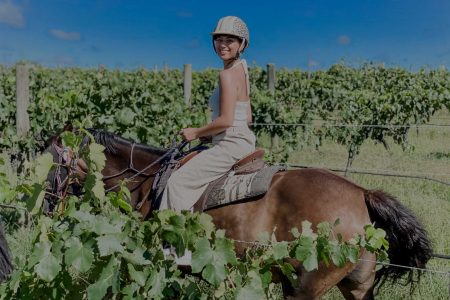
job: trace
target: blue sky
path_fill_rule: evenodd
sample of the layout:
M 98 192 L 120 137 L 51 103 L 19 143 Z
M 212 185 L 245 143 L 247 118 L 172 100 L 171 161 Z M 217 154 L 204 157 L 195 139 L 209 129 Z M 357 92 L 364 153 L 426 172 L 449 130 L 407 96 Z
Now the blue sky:
M 324 69 L 342 60 L 351 65 L 358 65 L 364 62 L 383 62 L 389 66 L 399 66 L 413 70 L 424 66 L 434 68 L 442 65 L 450 70 L 450 0 L 396 0 L 355 0 L 338 1 L 320 0 L 298 1 L 245 1 L 157 0 L 153 1 L 131 0 L 126 1 L 114 0 L 0 0 L 0 64 L 10 65 L 20 60 L 28 60 L 48 66 L 70 66 L 95 67 L 102 64 L 110 68 L 133 69 L 142 66 L 148 68 L 161 68 L 165 62 L 170 68 L 181 68 L 184 63 L 191 63 L 197 71 L 208 67 L 221 68 L 221 63 L 212 50 L 210 34 L 219 18 L 226 15 L 237 15 L 246 22 L 250 30 L 250 47 L 244 56 L 249 63 L 264 66 L 268 63 L 275 63 L 277 67 L 309 69 Z

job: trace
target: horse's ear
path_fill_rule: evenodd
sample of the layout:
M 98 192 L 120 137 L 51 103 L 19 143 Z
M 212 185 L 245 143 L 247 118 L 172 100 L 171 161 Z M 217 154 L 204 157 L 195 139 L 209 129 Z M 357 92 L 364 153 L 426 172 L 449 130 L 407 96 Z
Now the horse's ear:
M 68 122 L 66 122 L 63 129 L 63 133 L 65 131 L 73 132 L 73 127 L 72 123 Z
M 72 123 L 68 122 L 66 122 L 62 130 L 58 133 L 52 136 L 46 141 L 45 146 L 47 147 L 54 143 L 60 146 L 62 145 L 61 136 L 60 138 L 61 133 L 66 131 L 73 132 L 73 127 Z

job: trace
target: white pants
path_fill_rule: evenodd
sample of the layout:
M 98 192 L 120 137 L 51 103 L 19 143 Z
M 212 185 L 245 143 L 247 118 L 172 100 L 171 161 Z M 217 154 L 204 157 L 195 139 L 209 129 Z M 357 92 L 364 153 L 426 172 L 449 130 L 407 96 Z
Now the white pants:
M 238 160 L 255 151 L 255 136 L 251 130 L 246 126 L 240 126 L 238 127 L 230 127 L 225 131 L 214 136 L 212 141 L 213 147 L 203 151 L 190 160 L 182 167 L 173 173 L 169 179 L 162 197 L 160 209 L 172 209 L 176 211 L 187 210 L 191 209 L 206 189 L 209 183 L 223 176 Z

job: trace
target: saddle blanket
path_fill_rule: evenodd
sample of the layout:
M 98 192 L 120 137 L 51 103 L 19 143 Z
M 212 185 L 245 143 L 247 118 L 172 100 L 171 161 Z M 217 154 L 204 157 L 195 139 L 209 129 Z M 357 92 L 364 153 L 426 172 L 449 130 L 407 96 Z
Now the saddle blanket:
M 254 173 L 235 175 L 232 171 L 224 175 L 224 176 L 209 184 L 201 198 L 204 199 L 203 210 L 206 210 L 218 206 L 258 196 L 266 193 L 273 177 L 275 173 L 286 170 L 285 168 L 280 166 L 266 166 Z

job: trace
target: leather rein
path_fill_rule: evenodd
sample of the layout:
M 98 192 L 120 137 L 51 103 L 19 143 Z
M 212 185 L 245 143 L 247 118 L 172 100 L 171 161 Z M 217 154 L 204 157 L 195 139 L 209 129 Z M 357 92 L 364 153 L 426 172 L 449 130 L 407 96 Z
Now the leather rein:
M 125 178 L 127 180 L 131 180 L 139 176 L 145 176 L 146 178 L 153 177 L 159 172 L 159 169 L 154 172 L 150 174 L 146 174 L 145 171 L 146 171 L 169 156 L 174 150 L 181 150 L 188 143 L 184 141 L 177 145 L 175 139 L 173 140 L 172 146 L 166 153 L 142 169 L 138 171 L 133 165 L 133 153 L 136 143 L 133 143 L 131 149 L 129 163 L 128 167 L 119 172 L 115 174 L 103 177 L 103 180 L 111 179 L 119 176 L 129 171 L 134 171 L 132 172 L 136 173 L 129 177 Z M 109 192 L 120 186 L 120 184 L 117 184 L 104 191 Z

